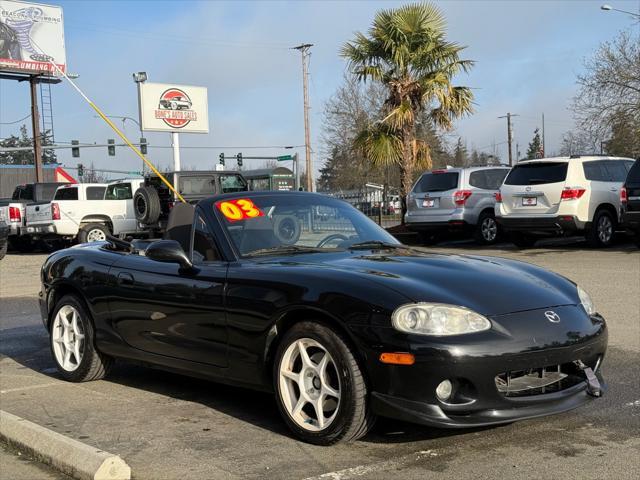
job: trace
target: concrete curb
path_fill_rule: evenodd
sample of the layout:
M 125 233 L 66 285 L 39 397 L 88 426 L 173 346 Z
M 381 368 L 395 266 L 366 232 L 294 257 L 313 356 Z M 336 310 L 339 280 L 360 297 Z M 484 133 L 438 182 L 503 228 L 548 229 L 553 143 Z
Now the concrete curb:
M 30 454 L 36 459 L 57 469 L 63 473 L 79 480 L 131 480 L 131 469 L 120 457 L 100 450 L 50 430 L 4 411 L 0 410 L 0 438 L 20 449 Z

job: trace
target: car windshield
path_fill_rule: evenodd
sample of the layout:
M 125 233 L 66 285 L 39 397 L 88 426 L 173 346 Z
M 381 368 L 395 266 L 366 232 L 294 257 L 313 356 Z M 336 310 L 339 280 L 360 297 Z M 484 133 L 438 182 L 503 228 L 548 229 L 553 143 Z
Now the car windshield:
M 424 174 L 417 183 L 414 189 L 414 193 L 438 192 L 451 190 L 457 188 L 459 175 L 457 172 L 434 172 Z
M 254 256 L 278 254 L 292 254 L 314 252 L 329 252 L 351 248 L 360 249 L 367 247 L 371 249 L 393 248 L 401 245 L 396 239 L 360 212 L 345 202 L 321 195 L 307 194 L 276 194 L 272 195 L 240 196 L 214 202 L 214 208 L 236 249 L 244 256 Z
M 531 185 L 556 183 L 565 181 L 567 173 L 568 164 L 565 162 L 538 162 L 534 163 L 515 165 L 504 181 L 506 185 Z

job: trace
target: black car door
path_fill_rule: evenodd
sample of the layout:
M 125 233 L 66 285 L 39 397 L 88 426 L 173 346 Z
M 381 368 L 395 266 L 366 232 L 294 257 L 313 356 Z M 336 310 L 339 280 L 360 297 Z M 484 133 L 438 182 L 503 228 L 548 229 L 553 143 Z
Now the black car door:
M 178 264 L 158 262 L 139 255 L 129 255 L 114 265 L 110 271 L 117 282 L 116 293 L 110 305 L 114 327 L 129 345 L 144 351 L 164 356 L 224 367 L 227 363 L 227 339 L 226 316 L 224 308 L 224 292 L 228 263 L 222 261 L 202 219 L 196 214 L 193 258 L 197 268 L 192 272 L 182 273 Z

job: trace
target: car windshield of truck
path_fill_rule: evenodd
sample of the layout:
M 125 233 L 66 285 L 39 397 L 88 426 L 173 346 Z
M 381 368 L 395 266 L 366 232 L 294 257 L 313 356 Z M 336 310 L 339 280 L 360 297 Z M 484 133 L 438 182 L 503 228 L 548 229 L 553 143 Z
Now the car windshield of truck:
M 105 195 L 105 200 L 128 200 L 133 198 L 132 192 L 132 188 L 130 183 L 123 183 L 119 184 L 108 185 Z
M 220 177 L 221 187 L 222 193 L 231 193 L 243 191 L 248 190 L 247 185 L 242 176 L 235 174 L 230 175 L 221 175 Z
M 438 192 L 451 190 L 457 188 L 459 176 L 458 172 L 434 172 L 424 174 L 417 183 L 414 189 L 414 193 Z
M 514 166 L 505 180 L 505 185 L 529 185 L 546 184 L 562 182 L 566 179 L 568 164 L 567 162 L 537 162 Z
M 59 188 L 56 192 L 54 199 L 57 200 L 78 200 L 78 191 L 77 187 L 62 187 L 64 188 Z
M 401 246 L 397 240 L 367 217 L 345 202 L 320 195 L 257 195 L 255 196 L 239 196 L 221 200 L 212 205 L 216 214 L 231 241 L 242 256 L 252 257 L 282 254 L 288 255 L 313 252 L 334 252 L 351 248 L 368 248 L 372 249 L 397 248 Z

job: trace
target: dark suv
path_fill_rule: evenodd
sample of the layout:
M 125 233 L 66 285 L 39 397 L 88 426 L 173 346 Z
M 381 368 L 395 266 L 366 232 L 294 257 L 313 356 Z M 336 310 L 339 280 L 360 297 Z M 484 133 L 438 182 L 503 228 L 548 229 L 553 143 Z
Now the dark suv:
M 163 174 L 179 192 L 187 203 L 194 204 L 205 198 L 218 194 L 244 191 L 248 191 L 248 184 L 244 177 L 238 171 L 181 171 L 179 172 L 167 172 Z M 180 201 L 158 175 L 151 175 L 145 178 L 144 186 L 137 189 L 133 198 L 133 203 L 136 219 L 142 224 L 149 226 L 163 227 L 174 204 Z
M 625 182 L 621 190 L 621 196 L 622 212 L 621 221 L 622 227 L 629 231 L 633 234 L 636 245 L 640 248 L 640 159 L 635 161 L 628 174 Z

